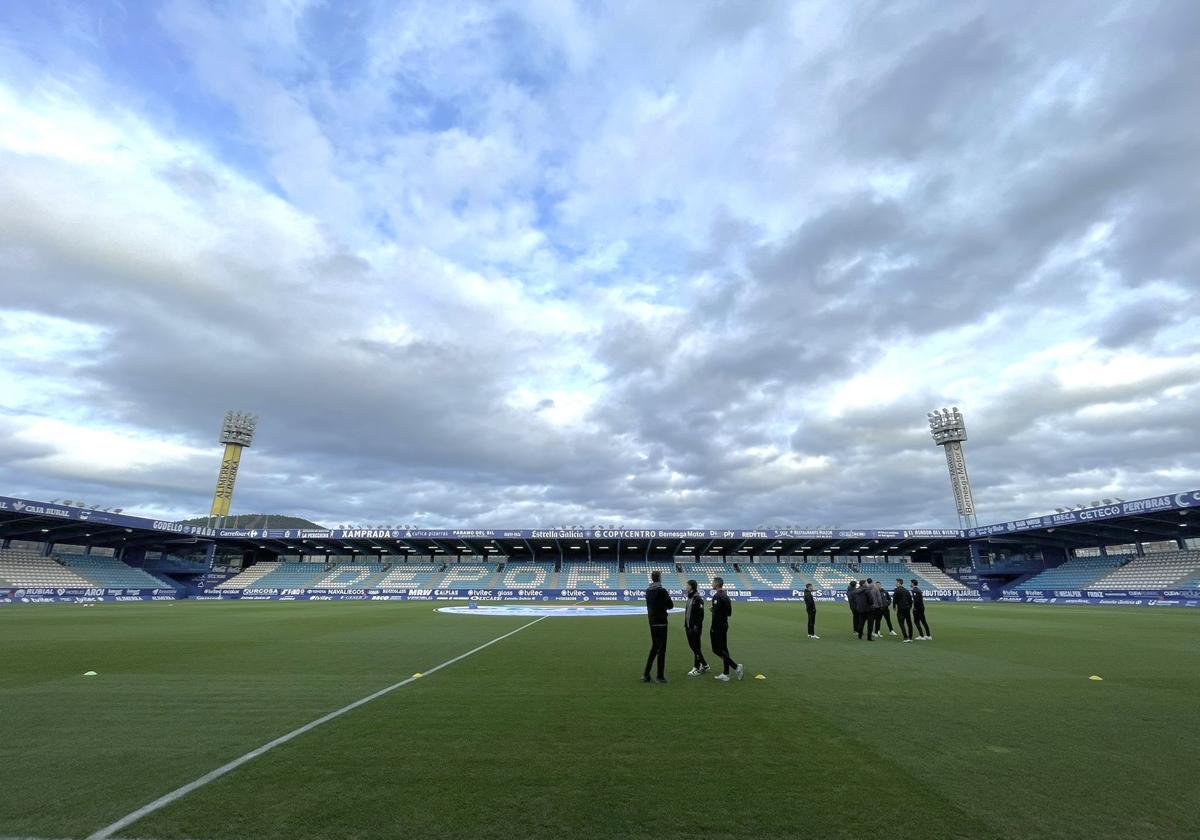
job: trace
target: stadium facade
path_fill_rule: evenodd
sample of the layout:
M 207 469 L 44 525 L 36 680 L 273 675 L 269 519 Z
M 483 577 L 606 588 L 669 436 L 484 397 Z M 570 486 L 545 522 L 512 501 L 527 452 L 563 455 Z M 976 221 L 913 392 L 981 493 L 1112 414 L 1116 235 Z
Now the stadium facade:
M 35 500 L 0 497 L 0 603 L 197 598 L 307 600 L 639 600 L 649 570 L 660 569 L 669 588 L 680 589 L 686 579 L 724 575 L 734 597 L 750 600 L 795 600 L 809 582 L 824 600 L 835 600 L 852 577 L 918 578 L 933 599 L 1200 606 L 1200 489 L 974 528 L 770 529 L 414 529 L 392 528 L 236 529 L 164 521 Z

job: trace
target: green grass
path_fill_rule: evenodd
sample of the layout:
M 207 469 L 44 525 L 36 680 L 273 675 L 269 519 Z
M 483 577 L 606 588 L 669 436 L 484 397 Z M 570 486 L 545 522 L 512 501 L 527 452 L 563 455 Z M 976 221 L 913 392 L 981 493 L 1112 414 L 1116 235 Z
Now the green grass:
M 848 610 L 828 604 L 819 613 L 820 642 L 804 639 L 801 609 L 793 605 L 737 605 L 730 638 L 733 654 L 768 680 L 726 684 L 683 676 L 691 661 L 676 617 L 670 641 L 668 686 L 637 683 L 649 639 L 642 618 L 549 619 L 295 739 L 120 832 L 126 838 L 344 840 L 389 837 L 551 838 L 980 837 L 1200 837 L 1200 610 L 931 604 L 935 642 L 903 645 L 892 639 L 869 645 L 851 638 Z M 525 624 L 529 620 L 434 614 L 432 604 L 194 603 L 0 609 L 0 835 L 79 838 L 305 722 Z

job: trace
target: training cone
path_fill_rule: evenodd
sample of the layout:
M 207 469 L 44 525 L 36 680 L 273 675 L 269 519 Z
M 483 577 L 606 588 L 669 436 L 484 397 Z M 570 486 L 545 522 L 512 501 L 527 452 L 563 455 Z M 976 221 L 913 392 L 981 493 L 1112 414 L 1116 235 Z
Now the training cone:
M 419 673 L 415 673 L 412 675 L 414 679 L 416 678 L 420 678 L 424 675 L 423 674 L 418 672 Z
M 766 679 L 765 675 L 761 674 L 759 674 L 755 676 L 756 681 L 757 680 L 764 680 Z
M 1103 678 L 1097 675 L 1091 675 L 1088 680 L 1095 681 L 1103 681 Z
M 93 671 L 89 671 L 84 673 L 84 676 L 98 676 L 97 672 Z

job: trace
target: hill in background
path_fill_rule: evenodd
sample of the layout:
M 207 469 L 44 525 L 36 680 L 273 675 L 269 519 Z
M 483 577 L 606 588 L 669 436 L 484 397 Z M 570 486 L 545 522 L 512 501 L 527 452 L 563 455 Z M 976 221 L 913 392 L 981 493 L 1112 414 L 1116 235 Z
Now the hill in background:
M 324 526 L 320 525 L 299 517 L 276 514 L 242 514 L 224 517 L 223 527 L 235 529 L 324 529 Z M 182 525 L 207 525 L 210 521 L 208 517 L 199 517 L 180 521 Z

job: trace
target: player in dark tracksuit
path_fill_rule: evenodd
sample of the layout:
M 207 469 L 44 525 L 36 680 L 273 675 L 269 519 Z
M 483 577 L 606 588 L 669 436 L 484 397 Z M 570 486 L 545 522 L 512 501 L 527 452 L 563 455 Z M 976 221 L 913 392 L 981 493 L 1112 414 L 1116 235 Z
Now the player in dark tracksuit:
M 728 595 L 724 590 L 722 577 L 714 577 L 712 584 L 714 591 L 712 599 L 712 624 L 710 630 L 710 644 L 715 655 L 720 656 L 723 662 L 723 673 L 714 678 L 721 681 L 730 681 L 729 673 L 731 669 L 735 671 L 738 680 L 743 679 L 744 667 L 733 660 L 729 654 L 727 637 L 729 621 L 732 611 L 732 605 Z
M 685 610 L 685 631 L 688 643 L 694 655 L 694 668 L 687 674 L 691 676 L 698 676 L 708 671 L 709 666 L 702 652 L 701 642 L 704 620 L 704 598 L 698 591 L 697 581 L 690 579 L 687 583 L 688 589 L 686 593 L 687 603 Z
M 924 597 L 916 579 L 911 579 L 911 592 L 913 600 L 913 614 L 916 632 L 919 634 L 916 638 L 919 640 L 932 640 L 932 636 L 925 615 Z
M 848 585 L 846 591 L 846 597 L 848 605 L 852 613 L 853 627 L 853 633 L 860 636 L 860 620 L 856 595 L 857 581 L 851 580 Z
M 816 607 L 813 588 L 811 583 L 806 583 L 804 593 L 804 598 L 807 616 L 807 631 L 809 639 L 820 639 L 815 633 Z
M 875 631 L 876 635 L 882 635 L 881 628 L 881 621 L 886 621 L 889 632 L 892 636 L 896 635 L 890 617 L 891 597 L 888 591 L 882 587 L 881 581 L 876 581 L 875 586 L 879 589 L 882 600 L 882 609 L 876 614 L 875 623 Z
M 668 625 L 667 621 L 668 611 L 674 607 L 673 602 L 666 590 L 661 585 L 661 573 L 656 570 L 651 572 L 651 583 L 645 594 L 652 643 L 642 679 L 643 682 L 651 682 L 650 669 L 657 658 L 657 681 L 661 683 L 667 682 L 665 675 L 665 657 L 668 634 Z
M 873 630 L 876 634 L 879 620 L 879 613 L 882 608 L 882 596 L 879 589 L 875 587 L 873 580 L 868 579 L 865 585 L 860 584 L 860 588 L 864 593 L 863 598 L 865 614 L 864 618 L 868 641 L 873 641 Z
M 903 586 L 903 579 L 897 577 L 895 589 L 892 594 L 892 600 L 897 612 L 897 622 L 900 627 L 904 642 L 911 642 L 913 635 L 913 626 L 911 616 L 911 611 L 913 604 L 913 595 Z

